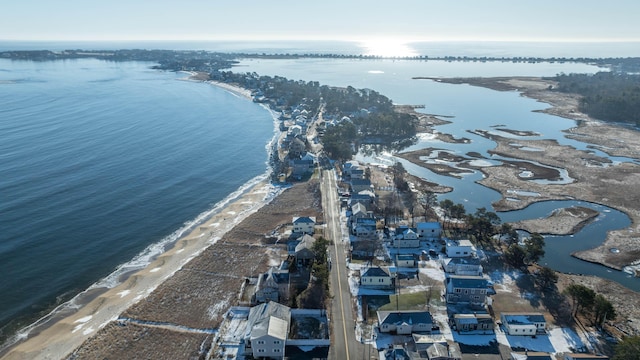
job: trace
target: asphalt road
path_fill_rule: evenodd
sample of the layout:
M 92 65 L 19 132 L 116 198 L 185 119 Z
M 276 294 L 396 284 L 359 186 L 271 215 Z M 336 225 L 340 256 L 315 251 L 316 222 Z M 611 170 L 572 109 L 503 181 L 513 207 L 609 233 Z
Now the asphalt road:
M 356 341 L 355 334 L 355 322 L 353 316 L 353 310 L 349 288 L 347 274 L 345 250 L 340 224 L 340 207 L 334 170 L 322 170 L 321 188 L 324 216 L 327 227 L 326 237 L 334 242 L 330 251 L 332 263 L 330 281 L 330 287 L 333 298 L 331 304 L 332 344 L 329 354 L 329 359 L 342 360 L 355 360 L 364 353 L 362 344 Z

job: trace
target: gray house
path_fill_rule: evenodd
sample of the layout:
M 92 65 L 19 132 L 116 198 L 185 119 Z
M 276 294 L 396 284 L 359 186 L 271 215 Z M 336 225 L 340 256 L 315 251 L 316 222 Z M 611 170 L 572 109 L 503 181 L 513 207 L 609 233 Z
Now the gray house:
M 446 293 L 446 301 L 451 304 L 466 303 L 475 306 L 482 306 L 486 303 L 488 281 L 480 276 L 470 276 L 452 275 L 445 279 Z

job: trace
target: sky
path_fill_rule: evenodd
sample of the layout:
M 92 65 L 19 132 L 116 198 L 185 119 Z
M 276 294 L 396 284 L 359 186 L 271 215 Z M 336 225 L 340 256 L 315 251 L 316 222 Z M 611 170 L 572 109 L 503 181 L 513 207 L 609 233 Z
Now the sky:
M 31 40 L 35 41 L 58 40 L 265 40 L 272 39 L 295 40 L 353 40 L 390 39 L 403 42 L 414 41 L 640 41 L 640 27 L 638 19 L 640 12 L 640 1 L 634 0 L 489 0 L 393 0 L 240 0 L 153 0 L 0 0 L 0 40 Z

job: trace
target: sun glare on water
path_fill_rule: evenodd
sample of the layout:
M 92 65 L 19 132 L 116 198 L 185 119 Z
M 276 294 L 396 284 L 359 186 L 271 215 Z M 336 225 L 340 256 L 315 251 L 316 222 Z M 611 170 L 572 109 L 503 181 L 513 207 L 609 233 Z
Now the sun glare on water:
M 387 57 L 395 57 L 399 58 L 417 56 L 416 51 L 409 46 L 408 42 L 396 39 L 370 39 L 365 41 L 362 41 L 360 45 L 364 48 L 364 55 Z

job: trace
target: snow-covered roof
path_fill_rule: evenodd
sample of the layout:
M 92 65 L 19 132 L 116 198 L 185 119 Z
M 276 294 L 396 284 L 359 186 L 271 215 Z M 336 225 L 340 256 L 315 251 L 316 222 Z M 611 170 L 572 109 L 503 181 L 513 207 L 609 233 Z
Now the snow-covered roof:
M 261 304 L 251 308 L 249 314 L 247 325 L 247 332 L 245 336 L 246 339 L 255 339 L 267 335 L 286 340 L 291 314 L 291 308 L 272 301 L 267 303 Z

